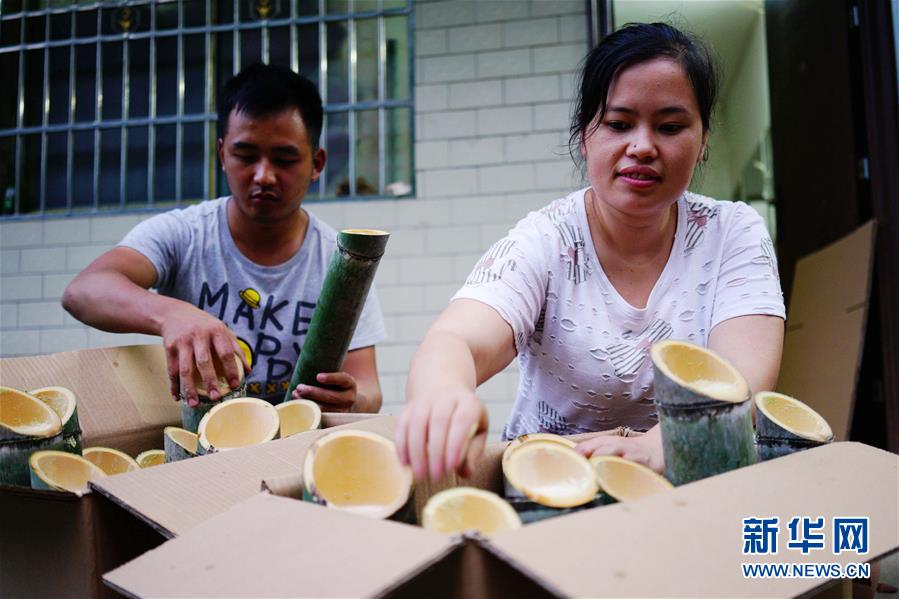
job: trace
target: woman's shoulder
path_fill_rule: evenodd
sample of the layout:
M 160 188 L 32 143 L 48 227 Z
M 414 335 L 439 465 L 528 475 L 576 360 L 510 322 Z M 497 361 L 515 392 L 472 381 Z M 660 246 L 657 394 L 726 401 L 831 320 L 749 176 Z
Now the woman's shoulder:
M 554 225 L 564 222 L 569 222 L 577 219 L 579 209 L 583 202 L 585 188 L 568 194 L 555 200 L 532 214 L 544 222 L 549 225 Z
M 763 222 L 761 216 L 752 208 L 743 201 L 722 201 L 711 197 L 688 191 L 684 193 L 683 199 L 687 216 L 688 224 L 700 221 L 703 226 L 707 223 L 710 225 L 715 224 L 721 229 L 726 231 L 732 227 L 741 225 L 746 226 Z

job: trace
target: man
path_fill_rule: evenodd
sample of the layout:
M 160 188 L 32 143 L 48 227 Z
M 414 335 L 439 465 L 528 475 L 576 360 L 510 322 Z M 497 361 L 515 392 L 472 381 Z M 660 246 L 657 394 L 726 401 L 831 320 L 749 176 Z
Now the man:
M 181 393 L 192 406 L 198 398 L 193 374 L 198 373 L 212 400 L 220 399 L 217 378 L 224 375 L 232 389 L 240 383 L 234 354 L 238 355 L 248 371 L 248 394 L 277 403 L 285 396 L 337 239 L 334 230 L 300 207 L 309 185 L 320 177 L 326 161 L 325 150 L 317 146 L 323 119 L 322 101 L 313 83 L 285 68 L 254 64 L 226 83 L 218 108 L 220 135 L 216 146 L 232 195 L 154 216 L 131 230 L 118 246 L 96 259 L 70 283 L 63 296 L 63 306 L 76 318 L 99 329 L 121 333 L 136 332 L 163 336 L 173 397 Z M 328 389 L 299 385 L 295 394 L 318 402 L 325 411 L 377 412 L 381 404 L 374 345 L 386 335 L 376 296 L 370 292 L 341 372 L 319 374 L 316 379 Z M 213 357 L 224 371 L 216 373 Z

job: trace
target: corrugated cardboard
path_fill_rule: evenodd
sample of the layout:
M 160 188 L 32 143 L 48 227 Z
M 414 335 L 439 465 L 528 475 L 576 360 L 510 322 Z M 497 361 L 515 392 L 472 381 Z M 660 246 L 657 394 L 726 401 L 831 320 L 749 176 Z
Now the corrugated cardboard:
M 97 596 L 107 590 L 99 578 L 102 573 L 160 544 L 172 534 L 160 527 L 150 527 L 106 501 L 99 501 L 93 492 L 80 498 L 71 494 L 0 485 L 0 597 Z M 0 360 L 0 383 L 25 390 L 51 385 L 68 386 L 78 397 L 78 413 L 84 447 L 103 446 L 115 448 L 134 456 L 143 450 L 163 447 L 162 429 L 169 425 L 180 425 L 180 411 L 169 392 L 164 350 L 161 345 L 142 345 L 69 352 L 51 355 Z M 325 414 L 322 426 L 334 426 L 374 417 L 370 415 Z M 153 481 L 166 478 L 174 464 L 106 479 L 112 482 L 122 476 L 140 479 L 151 472 Z M 252 493 L 258 491 L 259 477 L 253 476 Z
M 0 485 L 0 597 L 92 596 L 104 592 L 99 574 L 163 542 L 163 538 L 134 522 L 97 503 L 91 493 L 80 498 L 71 494 Z M 121 450 L 133 456 L 146 449 L 162 446 L 162 428 L 168 424 L 180 424 L 180 412 L 169 392 L 163 346 L 142 345 L 60 353 L 52 355 L 0 360 L 0 381 L 5 385 L 27 390 L 51 385 L 66 386 L 74 392 L 78 400 L 78 413 L 84 447 L 101 445 Z
M 861 359 L 870 293 L 875 225 L 872 220 L 844 238 L 797 261 L 785 333 L 784 348 L 778 391 L 797 398 L 812 407 L 829 422 L 837 440 L 848 440 L 855 397 L 855 391 Z
M 250 447 L 207 455 L 199 459 L 190 459 L 139 472 L 128 473 L 95 481 L 91 485 L 93 490 L 125 509 L 167 538 L 179 535 L 210 518 L 259 493 L 261 479 L 268 475 L 275 477 L 299 473 L 306 449 L 329 430 L 316 430 Z M 392 431 L 393 418 L 359 414 L 325 414 L 321 425 L 329 428 L 350 426 L 363 430 Z
M 785 524 L 792 516 L 868 516 L 870 520 L 870 553 L 866 556 L 781 553 L 778 561 L 845 563 L 876 558 L 899 548 L 899 457 L 858 443 L 837 443 L 684 485 L 666 494 L 563 516 L 484 539 L 476 536 L 444 537 L 401 523 L 371 520 L 286 498 L 258 495 L 192 528 L 183 535 L 104 576 L 108 583 L 124 595 L 209 597 L 225 595 L 282 596 L 613 596 L 797 596 L 833 582 L 820 579 L 744 580 L 739 563 L 767 559 L 742 555 L 742 518 L 779 516 Z M 280 492 L 296 487 L 296 480 L 270 480 L 265 487 Z M 501 453 L 495 445 L 484 459 L 498 462 Z M 856 491 L 864 483 L 865 494 Z

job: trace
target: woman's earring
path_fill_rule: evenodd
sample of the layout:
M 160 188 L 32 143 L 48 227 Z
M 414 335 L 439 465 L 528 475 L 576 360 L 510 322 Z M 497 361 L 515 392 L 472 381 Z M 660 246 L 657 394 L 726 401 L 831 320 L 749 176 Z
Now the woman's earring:
M 703 162 L 707 162 L 709 158 L 709 151 L 707 146 L 706 145 L 703 149 L 701 160 Z

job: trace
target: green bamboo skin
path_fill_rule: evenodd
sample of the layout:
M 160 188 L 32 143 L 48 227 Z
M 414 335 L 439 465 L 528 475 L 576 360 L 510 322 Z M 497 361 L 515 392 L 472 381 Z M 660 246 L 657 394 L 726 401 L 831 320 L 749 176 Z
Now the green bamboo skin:
M 568 508 L 554 508 L 542 505 L 524 498 L 523 499 L 513 498 L 506 498 L 521 519 L 523 525 L 527 525 L 547 519 L 598 507 L 611 504 L 616 502 L 613 498 L 604 493 L 600 493 L 590 502 L 580 506 Z
M 175 462 L 190 458 L 197 457 L 198 453 L 192 453 L 174 441 L 169 436 L 165 435 L 164 436 L 165 463 Z
M 793 441 L 784 439 L 768 438 L 757 436 L 756 442 L 757 453 L 759 461 L 765 461 L 820 446 L 826 444 L 810 441 Z
M 319 373 L 340 371 L 374 277 L 380 260 L 384 253 L 389 234 L 382 231 L 361 232 L 354 230 L 344 230 L 337 235 L 337 249 L 332 257 L 304 343 L 283 401 L 290 401 L 292 392 L 298 384 L 325 387 L 315 379 Z
M 191 432 L 197 433 L 200 422 L 205 414 L 211 410 L 217 403 L 201 398 L 196 407 L 190 407 L 186 401 L 180 400 L 181 408 L 182 428 Z
M 0 442 L 0 485 L 13 485 L 27 487 L 31 486 L 30 466 L 28 461 L 32 453 L 42 450 L 56 450 L 73 452 L 67 446 L 63 432 L 53 436 L 44 438 L 31 438 Z
M 755 463 L 757 458 L 755 448 L 749 387 L 742 375 L 725 360 L 708 349 L 679 341 L 665 340 L 653 345 L 650 352 L 654 367 L 654 387 L 661 432 L 666 480 L 677 486 Z M 701 387 L 698 381 L 707 381 L 721 386 Z M 715 396 L 710 395 L 708 389 L 714 389 Z
M 239 386 L 221 397 L 219 400 L 211 401 L 208 397 L 198 396 L 199 404 L 195 407 L 190 407 L 183 397 L 180 401 L 181 406 L 182 428 L 191 432 L 197 433 L 200 422 L 207 412 L 220 403 L 232 399 L 246 396 L 247 381 L 244 379 Z
M 665 464 L 665 477 L 676 486 L 756 463 L 756 456 L 751 417 L 751 404 L 748 400 L 737 404 L 713 401 L 687 406 L 674 406 L 662 404 L 657 401 Z
M 797 399 L 773 392 L 763 392 L 755 394 L 756 407 L 756 444 L 759 461 L 764 461 L 826 444 L 833 441 L 833 432 L 822 417 Z M 811 414 L 822 423 L 822 428 L 818 430 L 818 435 L 813 431 L 807 431 L 807 435 L 799 434 L 789 430 L 770 417 L 766 410 L 771 409 L 772 405 L 766 405 L 765 400 L 776 400 L 781 398 L 786 404 L 803 408 L 806 412 Z M 776 414 L 782 418 L 784 414 Z

